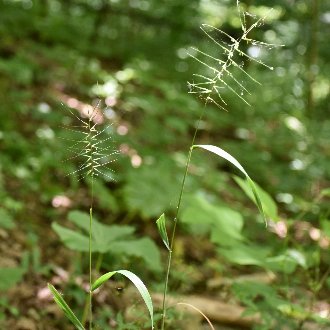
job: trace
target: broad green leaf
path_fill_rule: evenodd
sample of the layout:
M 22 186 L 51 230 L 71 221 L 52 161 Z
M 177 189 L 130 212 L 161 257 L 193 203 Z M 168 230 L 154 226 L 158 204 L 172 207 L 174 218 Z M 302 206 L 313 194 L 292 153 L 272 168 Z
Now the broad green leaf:
M 237 242 L 244 240 L 244 239 L 241 233 L 243 226 L 243 218 L 239 213 L 227 207 L 214 205 L 201 196 L 194 196 L 185 202 L 189 205 L 182 212 L 181 218 L 182 222 L 189 224 L 190 227 L 194 233 L 205 234 L 210 232 L 212 242 L 225 246 L 229 246 L 237 244 Z
M 253 181 L 240 163 L 232 156 L 228 153 L 222 149 L 216 146 L 210 145 L 194 145 L 193 148 L 200 148 L 206 150 L 215 154 L 225 159 L 235 166 L 238 169 L 244 174 L 251 189 L 255 198 L 257 206 L 264 220 L 266 225 L 267 225 L 267 221 L 264 213 L 262 204 L 260 198 Z
M 269 305 L 276 309 L 280 307 L 280 306 L 284 306 L 288 304 L 288 302 L 280 297 L 276 291 L 273 287 L 267 284 L 251 281 L 240 281 L 242 282 L 237 282 L 233 284 L 232 289 L 233 293 L 243 302 L 251 306 L 257 301 L 259 301 L 254 298 L 259 297 L 264 297 L 263 301 L 265 301 Z
M 156 222 L 158 229 L 158 230 L 166 248 L 170 251 L 169 241 L 166 228 L 166 221 L 164 213 L 163 213 Z
M 73 250 L 79 251 L 82 252 L 86 252 L 88 251 L 89 243 L 88 237 L 70 229 L 68 229 L 60 225 L 53 221 L 52 226 L 53 230 L 58 234 L 62 242 L 68 247 Z
M 157 272 L 162 271 L 163 267 L 162 268 L 161 257 L 158 246 L 154 242 L 154 241 L 147 237 L 143 237 L 145 238 L 134 239 L 122 241 L 116 241 L 111 244 L 110 252 L 114 254 L 121 255 L 133 256 L 138 257 L 144 260 L 147 266 L 152 270 Z
M 280 256 L 271 257 L 267 258 L 267 268 L 271 270 L 276 272 L 280 272 L 285 274 L 289 274 L 293 273 L 296 269 L 297 267 L 297 263 L 293 260 L 285 255 L 278 255 Z
M 125 239 L 123 238 L 129 239 L 129 235 L 133 234 L 136 228 L 130 226 L 106 225 L 97 221 L 93 216 L 92 229 L 92 247 L 94 252 L 98 252 L 103 253 L 108 252 L 111 248 L 111 244 L 115 241 Z M 88 239 L 90 217 L 87 213 L 79 211 L 73 211 L 69 213 L 68 219 L 72 222 L 78 227 L 82 229 L 86 232 L 86 238 Z
M 104 253 L 113 250 L 112 245 L 115 242 L 119 240 L 123 240 L 125 239 L 128 243 L 131 239 L 131 235 L 134 233 L 135 229 L 133 226 L 129 226 L 121 225 L 122 226 L 114 225 L 106 225 L 99 222 L 93 220 L 93 228 L 92 235 L 95 247 L 99 252 Z
M 274 221 L 278 220 L 278 218 L 277 205 L 269 194 L 261 188 L 258 184 L 254 183 L 257 192 L 259 196 L 263 206 L 264 211 L 267 216 Z M 256 200 L 248 182 L 237 176 L 233 176 L 233 177 L 236 182 L 249 198 L 256 204 Z
M 159 250 L 156 244 L 149 238 L 134 239 L 131 235 L 134 231 L 134 227 L 130 226 L 105 225 L 93 219 L 92 246 L 92 252 L 106 253 L 109 252 L 113 254 L 139 257 L 144 260 L 150 269 L 157 272 L 162 270 L 161 258 Z M 52 227 L 59 236 L 62 242 L 69 248 L 76 251 L 84 252 L 88 252 L 89 248 L 89 240 L 88 236 L 89 224 L 89 217 L 86 213 L 75 211 L 70 214 L 70 220 L 85 232 L 85 235 L 62 226 L 56 223 L 52 223 Z
M 67 318 L 71 321 L 78 330 L 85 330 L 85 329 L 79 320 L 67 304 L 64 300 L 60 293 L 56 290 L 54 286 L 50 284 L 48 284 L 48 287 L 51 292 L 56 303 L 62 310 L 65 314 Z
M 116 271 L 108 272 L 100 277 L 93 283 L 92 287 L 92 291 L 93 291 L 99 287 L 105 282 L 111 278 L 111 277 L 117 273 L 121 274 L 128 278 L 136 287 L 144 301 L 147 307 L 149 312 L 152 325 L 152 329 L 153 327 L 153 322 L 154 324 L 153 315 L 153 305 L 151 297 L 146 287 L 142 281 L 138 276 L 131 272 L 127 270 L 120 270 Z
M 298 265 L 302 267 L 303 269 L 307 269 L 308 268 L 306 256 L 301 252 L 297 250 L 293 249 L 288 249 L 284 253 L 277 256 L 267 258 L 267 267 L 274 271 L 276 271 L 281 272 L 286 274 L 290 274 L 295 271 Z
M 238 244 L 229 248 L 219 248 L 218 251 L 228 260 L 233 263 L 241 265 L 250 265 L 265 266 L 267 254 L 269 253 L 268 249 L 263 248 L 260 246 L 254 246 L 248 245 Z
M 75 210 L 68 213 L 68 220 L 75 224 L 78 227 L 82 229 L 87 232 L 89 231 L 89 225 L 90 217 L 88 213 L 79 211 L 77 210 Z
M 53 221 L 52 226 L 53 229 L 60 238 L 63 243 L 69 248 L 73 250 L 83 252 L 87 252 L 88 250 L 88 237 L 81 234 L 74 230 L 63 227 L 57 223 Z
M 146 219 L 158 216 L 165 210 L 169 208 L 169 205 L 173 205 L 174 198 L 178 195 L 178 185 L 172 184 L 178 180 L 177 175 L 178 172 L 176 164 L 172 161 L 166 160 L 159 160 L 156 164 L 150 165 L 143 164 L 140 168 L 129 171 L 126 179 L 127 181 L 123 189 L 123 197 L 127 208 L 130 212 L 142 214 L 140 215 Z

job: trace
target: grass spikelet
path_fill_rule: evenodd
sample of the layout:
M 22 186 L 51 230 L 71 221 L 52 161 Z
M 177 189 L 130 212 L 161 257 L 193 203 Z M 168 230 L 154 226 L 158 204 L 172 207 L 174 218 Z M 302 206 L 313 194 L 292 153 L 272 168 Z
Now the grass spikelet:
M 115 179 L 113 177 L 110 173 L 114 171 L 108 166 L 115 161 L 119 151 L 113 149 L 112 142 L 111 125 L 106 125 L 100 129 L 99 127 L 104 121 L 102 112 L 100 110 L 100 101 L 93 107 L 89 108 L 86 112 L 85 117 L 74 114 L 72 110 L 68 109 L 70 113 L 76 120 L 79 125 L 64 127 L 74 136 L 71 138 L 63 138 L 72 144 L 67 147 L 72 154 L 73 155 L 65 160 L 68 161 L 73 161 L 77 159 L 79 164 L 77 169 L 70 172 L 68 175 L 74 175 L 80 180 L 87 177 L 95 177 L 100 176 L 111 181 Z
M 242 11 L 237 0 L 237 7 L 240 20 L 242 32 L 239 38 L 234 38 L 221 29 L 208 24 L 202 24 L 201 29 L 206 36 L 218 47 L 219 53 L 219 58 L 205 52 L 198 48 L 191 48 L 190 56 L 206 68 L 207 74 L 193 74 L 193 82 L 188 82 L 189 93 L 198 95 L 205 103 L 212 103 L 221 109 L 227 111 L 227 104 L 223 97 L 223 92 L 230 91 L 244 103 L 249 106 L 250 105 L 245 96 L 252 94 L 244 85 L 236 76 L 235 72 L 242 74 L 255 83 L 261 84 L 249 74 L 244 67 L 246 61 L 253 61 L 273 71 L 273 67 L 269 66 L 261 60 L 248 54 L 246 50 L 249 46 L 257 47 L 259 50 L 263 48 L 271 49 L 283 45 L 275 45 L 252 39 L 249 36 L 252 30 L 262 25 L 266 17 L 258 18 L 251 26 L 247 27 L 246 22 L 246 16 L 250 16 L 254 19 L 254 15 Z M 240 63 L 237 62 L 240 58 Z

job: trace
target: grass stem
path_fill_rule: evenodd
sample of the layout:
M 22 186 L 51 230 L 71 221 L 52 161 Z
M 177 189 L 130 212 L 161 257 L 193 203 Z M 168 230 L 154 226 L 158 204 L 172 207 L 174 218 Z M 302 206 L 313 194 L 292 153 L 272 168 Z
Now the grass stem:
M 165 282 L 163 294 L 162 313 L 161 330 L 165 330 L 166 310 L 166 301 L 168 288 L 169 278 L 171 268 L 172 258 L 172 254 L 174 246 L 176 231 L 178 221 L 178 217 L 182 201 L 183 194 L 186 180 L 188 172 L 194 146 L 198 131 L 203 117 L 205 112 L 206 107 L 204 106 L 203 110 L 201 113 L 196 126 L 189 150 L 183 178 L 182 180 L 180 192 L 178 201 L 175 214 L 174 221 L 171 238 L 170 243 L 170 250 L 168 254 Z
M 92 289 L 91 291 L 92 285 L 92 229 L 93 209 L 91 206 L 90 210 L 90 214 L 89 233 L 89 330 L 92 330 L 92 324 L 93 320 L 92 315 Z

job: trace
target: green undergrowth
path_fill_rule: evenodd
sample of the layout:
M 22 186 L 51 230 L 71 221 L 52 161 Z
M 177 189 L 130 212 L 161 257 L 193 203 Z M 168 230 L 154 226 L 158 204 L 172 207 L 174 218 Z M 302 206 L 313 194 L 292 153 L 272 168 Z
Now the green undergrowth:
M 146 329 L 175 329 L 196 326 L 199 321 L 180 314 L 169 301 L 177 295 L 205 295 L 216 301 L 220 297 L 245 306 L 244 315 L 260 317 L 253 327 L 257 329 L 284 328 L 306 330 L 310 324 L 321 329 L 328 328 L 329 258 L 329 124 L 325 112 L 328 102 L 327 75 L 326 16 L 319 14 L 317 38 L 313 41 L 312 2 L 302 1 L 294 8 L 289 4 L 275 0 L 272 11 L 262 2 L 233 4 L 228 2 L 186 1 L 175 4 L 153 1 L 119 2 L 74 0 L 67 3 L 60 2 L 3 1 L 0 5 L 0 34 L 4 37 L 0 49 L 0 96 L 4 111 L 0 126 L 0 217 L 1 253 L 9 257 L 0 257 L 0 292 L 0 325 L 4 328 L 39 313 L 39 302 L 25 312 L 24 284 L 40 292 L 41 284 L 47 282 L 56 302 L 67 317 L 79 329 L 91 328 Z M 64 329 L 68 323 L 44 309 L 44 321 Z M 261 273 L 269 274 L 272 282 L 247 281 L 243 276 Z M 164 292 L 164 297 L 160 304 L 154 297 L 155 292 Z M 318 42 L 317 62 L 312 58 Z M 95 121 L 99 115 L 105 119 L 103 123 Z M 58 275 L 68 272 L 68 280 Z M 132 293 L 129 282 L 137 289 Z M 285 42 L 285 48 L 275 48 Z M 34 304 L 35 294 L 29 301 Z

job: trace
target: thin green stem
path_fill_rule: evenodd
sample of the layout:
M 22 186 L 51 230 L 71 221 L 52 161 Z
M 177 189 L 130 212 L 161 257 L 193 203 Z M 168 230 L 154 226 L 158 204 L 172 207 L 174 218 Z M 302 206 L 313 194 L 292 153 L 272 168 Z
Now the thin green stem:
M 94 169 L 92 165 L 91 172 L 91 202 L 90 207 L 89 236 L 89 330 L 92 330 L 93 326 L 93 319 L 92 298 L 93 294 L 92 289 L 92 232 L 93 216 L 93 212 L 94 190 Z M 89 143 L 90 147 L 90 162 L 93 164 L 94 152 L 93 140 L 93 136 L 91 136 L 90 139 Z M 92 115 L 89 119 L 89 120 L 88 126 L 89 130 L 90 135 L 92 131 L 92 125 L 91 127 L 92 119 Z
M 182 201 L 183 194 L 186 180 L 188 172 L 194 146 L 198 131 L 203 117 L 205 112 L 205 105 L 202 111 L 198 120 L 189 151 L 185 168 L 184 175 L 182 180 L 180 192 L 178 201 L 175 214 L 174 221 L 171 238 L 170 243 L 170 248 L 168 256 L 165 280 L 164 290 L 163 294 L 162 313 L 161 330 L 165 330 L 166 308 L 166 301 L 168 288 L 169 278 L 172 260 L 172 255 L 178 221 L 178 217 Z
M 90 210 L 90 214 L 89 233 L 89 329 L 92 330 L 92 320 L 93 322 L 92 315 L 92 289 L 91 291 L 92 285 L 92 221 L 93 217 L 92 212 L 93 210 L 91 206 Z

